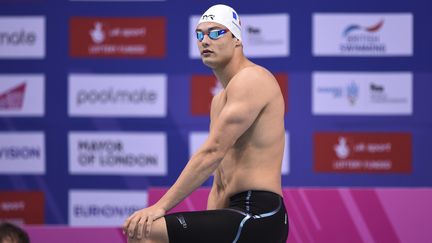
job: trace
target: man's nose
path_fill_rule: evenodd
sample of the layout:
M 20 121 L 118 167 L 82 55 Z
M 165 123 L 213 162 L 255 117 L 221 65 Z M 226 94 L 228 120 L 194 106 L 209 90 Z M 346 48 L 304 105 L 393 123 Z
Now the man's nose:
M 202 41 L 201 42 L 202 46 L 206 47 L 209 46 L 211 40 L 210 39 L 208 35 L 206 34 L 205 34 Z

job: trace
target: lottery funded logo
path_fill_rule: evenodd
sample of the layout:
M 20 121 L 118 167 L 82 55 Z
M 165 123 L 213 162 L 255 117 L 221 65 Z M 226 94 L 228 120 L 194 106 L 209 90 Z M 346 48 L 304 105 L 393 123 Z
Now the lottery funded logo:
M 87 17 L 73 17 L 70 21 L 70 53 L 72 57 L 132 57 L 143 58 L 147 57 L 156 58 L 161 58 L 165 56 L 166 48 L 166 36 L 165 32 L 166 26 L 166 21 L 164 17 L 127 18 L 109 18 Z
M 406 173 L 412 171 L 412 141 L 411 134 L 406 133 L 334 133 L 319 132 L 314 134 L 314 170 L 317 172 L 381 172 Z

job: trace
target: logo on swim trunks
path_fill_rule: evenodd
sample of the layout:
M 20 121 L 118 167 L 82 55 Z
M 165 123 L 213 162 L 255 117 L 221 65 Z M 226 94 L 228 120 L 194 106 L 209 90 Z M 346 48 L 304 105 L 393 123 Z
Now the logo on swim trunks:
M 187 224 L 184 217 L 182 216 L 184 215 L 182 215 L 176 216 L 177 219 L 184 229 L 188 228 L 187 227 Z

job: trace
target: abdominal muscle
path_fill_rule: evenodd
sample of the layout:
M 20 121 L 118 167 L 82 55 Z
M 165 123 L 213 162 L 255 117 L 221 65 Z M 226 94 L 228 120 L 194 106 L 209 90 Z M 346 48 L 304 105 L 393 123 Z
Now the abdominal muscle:
M 250 190 L 262 190 L 276 193 L 282 196 L 281 185 L 281 160 L 280 156 L 267 156 L 274 153 L 261 151 L 249 152 L 247 155 L 243 154 L 241 159 L 236 159 L 235 152 L 233 148 L 225 157 L 214 174 L 215 186 L 212 200 L 214 200 L 214 206 L 217 208 L 223 208 L 228 207 L 230 197 L 238 193 Z M 263 154 L 267 155 L 264 159 L 262 155 Z M 257 156 L 250 156 L 254 154 Z

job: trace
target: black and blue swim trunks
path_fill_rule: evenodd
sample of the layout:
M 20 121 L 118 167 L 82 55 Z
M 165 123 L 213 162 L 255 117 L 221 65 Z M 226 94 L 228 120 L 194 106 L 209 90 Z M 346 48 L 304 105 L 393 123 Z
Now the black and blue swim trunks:
M 176 213 L 165 215 L 166 224 L 170 243 L 273 243 L 285 243 L 288 236 L 289 227 L 287 214 L 282 197 L 276 193 L 265 191 L 257 191 L 251 190 L 239 193 L 231 197 L 228 208 L 214 210 Z

